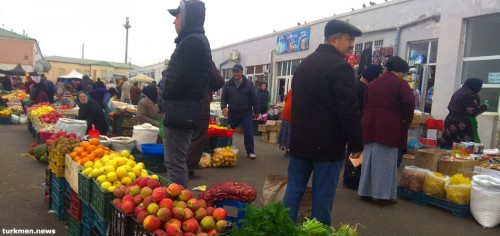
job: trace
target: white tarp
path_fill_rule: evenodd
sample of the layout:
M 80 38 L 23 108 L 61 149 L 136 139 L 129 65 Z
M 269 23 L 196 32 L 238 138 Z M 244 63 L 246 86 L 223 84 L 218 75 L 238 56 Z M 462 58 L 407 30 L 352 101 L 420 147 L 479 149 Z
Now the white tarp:
M 82 79 L 83 75 L 78 72 L 77 71 L 73 69 L 69 74 L 63 76 L 59 76 L 58 78 L 69 79 Z
M 140 74 L 136 76 L 131 78 L 130 81 L 133 82 L 142 82 L 151 83 L 156 80 L 154 80 L 154 79 L 150 77 L 143 74 Z

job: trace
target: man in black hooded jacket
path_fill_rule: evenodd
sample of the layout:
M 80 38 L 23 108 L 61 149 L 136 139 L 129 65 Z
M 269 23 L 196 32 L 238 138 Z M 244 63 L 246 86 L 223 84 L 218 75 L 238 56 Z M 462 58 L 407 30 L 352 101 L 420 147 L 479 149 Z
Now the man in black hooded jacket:
M 175 183 L 187 187 L 188 181 L 188 170 L 186 162 L 187 153 L 193 132 L 193 127 L 182 127 L 169 123 L 168 108 L 172 108 L 174 103 L 195 104 L 200 104 L 195 109 L 200 108 L 199 111 L 190 110 L 191 114 L 196 113 L 201 114 L 201 103 L 209 78 L 212 60 L 210 46 L 203 27 L 205 18 L 205 4 L 198 0 L 180 1 L 180 6 L 176 9 L 169 9 L 170 14 L 176 17 L 174 24 L 178 36 L 175 40 L 176 48 L 171 56 L 169 64 L 165 74 L 164 87 L 163 84 L 161 94 L 164 101 L 164 110 L 166 114 L 164 125 L 165 165 L 167 170 L 168 178 Z M 201 117 L 189 117 L 188 120 L 199 120 Z

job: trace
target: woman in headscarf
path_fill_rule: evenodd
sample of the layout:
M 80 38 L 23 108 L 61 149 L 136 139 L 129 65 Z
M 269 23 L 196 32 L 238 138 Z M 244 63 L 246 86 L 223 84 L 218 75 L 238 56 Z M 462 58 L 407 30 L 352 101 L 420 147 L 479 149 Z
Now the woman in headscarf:
M 477 131 L 477 123 L 476 116 L 477 116 L 487 110 L 488 106 L 480 103 L 480 98 L 478 94 L 482 87 L 483 81 L 480 79 L 474 78 L 470 78 L 465 81 L 463 86 L 454 93 L 448 106 L 449 113 L 445 120 L 444 124 L 445 130 L 444 130 L 440 145 L 444 148 L 451 148 L 454 142 L 473 142 L 480 143 L 479 137 Z
M 31 105 L 32 105 L 45 102 L 49 102 L 49 99 L 46 90 L 45 85 L 41 83 L 37 83 L 35 84 L 34 84 L 31 90 L 31 94 L 30 96 L 32 103 L 31 101 Z
M 101 135 L 106 135 L 108 131 L 108 126 L 104 112 L 100 104 L 96 101 L 90 98 L 87 92 L 82 91 L 77 92 L 77 103 L 80 108 L 77 119 L 82 120 L 87 120 L 87 133 L 92 128 L 92 124 L 94 124 L 96 129 L 100 132 Z
M 142 92 L 145 96 L 138 104 L 138 106 L 136 114 L 138 119 L 138 123 L 141 124 L 145 123 L 149 123 L 157 127 L 159 127 L 161 123 L 161 116 L 158 112 L 157 102 L 158 98 L 158 93 L 157 86 L 149 85 L 142 90 Z
M 270 95 L 268 90 L 267 89 L 267 83 L 263 82 L 260 87 L 256 93 L 257 98 L 259 105 L 259 110 L 262 115 L 266 114 L 270 104 Z

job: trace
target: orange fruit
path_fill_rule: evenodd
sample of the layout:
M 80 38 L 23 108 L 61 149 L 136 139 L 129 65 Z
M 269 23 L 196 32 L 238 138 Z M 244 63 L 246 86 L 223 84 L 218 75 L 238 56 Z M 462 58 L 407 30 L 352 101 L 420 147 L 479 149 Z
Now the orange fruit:
M 79 162 L 81 159 L 80 155 L 79 157 L 78 155 L 74 160 L 76 161 L 74 162 Z
M 110 153 L 107 149 L 105 152 L 104 150 L 104 155 L 109 155 Z
M 89 152 L 83 151 L 81 154 L 82 158 L 83 158 L 87 157 L 88 153 Z
M 89 153 L 93 152 L 97 147 L 96 146 L 91 144 L 92 145 L 87 146 L 86 151 Z
M 82 147 L 86 149 L 90 144 L 89 142 L 85 141 L 84 141 L 80 143 L 80 147 Z
M 97 148 L 94 152 L 95 157 L 98 157 L 99 158 L 104 156 L 104 150 L 101 148 Z
M 100 161 L 102 159 L 100 158 L 94 158 L 94 162 Z
M 70 155 L 70 157 L 74 160 L 78 154 L 77 152 L 71 152 Z
M 99 139 L 94 138 L 90 140 L 90 144 L 96 146 L 98 146 L 100 143 Z
M 85 149 L 81 147 L 77 147 L 76 146 L 75 151 L 77 154 L 81 154 L 84 150 Z
M 93 153 L 89 153 L 91 154 L 88 154 L 86 158 L 92 161 L 93 161 L 95 157 Z

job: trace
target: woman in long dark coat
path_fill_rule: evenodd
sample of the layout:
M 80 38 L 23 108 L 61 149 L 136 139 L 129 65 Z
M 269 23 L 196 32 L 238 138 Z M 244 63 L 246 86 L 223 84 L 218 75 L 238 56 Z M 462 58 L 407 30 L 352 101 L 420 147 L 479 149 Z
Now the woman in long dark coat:
M 100 132 L 101 135 L 106 135 L 108 131 L 108 126 L 105 115 L 103 109 L 100 104 L 96 101 L 90 98 L 90 96 L 85 92 L 81 91 L 77 93 L 77 103 L 80 108 L 77 119 L 82 120 L 87 120 L 87 133 L 92 128 L 92 124 L 94 124 L 96 129 Z
M 475 142 L 480 143 L 477 131 L 477 121 L 475 117 L 487 110 L 488 106 L 480 103 L 480 98 L 478 94 L 482 87 L 483 80 L 475 78 L 470 78 L 465 81 L 463 86 L 454 93 L 448 106 L 449 113 L 445 120 L 444 124 L 445 128 L 440 145 L 444 148 L 451 148 L 454 142 Z

